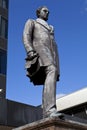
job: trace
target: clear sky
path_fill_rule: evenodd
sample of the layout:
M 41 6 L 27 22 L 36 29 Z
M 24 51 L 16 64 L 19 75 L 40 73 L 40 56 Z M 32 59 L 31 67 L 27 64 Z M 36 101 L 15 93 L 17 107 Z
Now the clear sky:
M 42 92 L 43 86 L 35 86 L 31 83 L 30 83 L 28 78 L 26 76 L 26 72 L 24 67 L 26 54 L 23 43 L 22 42 L 22 36 L 24 25 L 27 19 L 32 18 L 32 19 L 36 19 L 36 12 L 35 14 L 36 9 L 40 6 L 45 5 L 49 8 L 50 12 L 48 23 L 53 25 L 55 29 L 55 39 L 58 45 L 59 54 L 60 62 L 60 80 L 57 84 L 57 95 L 64 94 L 68 94 L 83 88 L 87 87 L 87 0 L 9 0 L 9 18 L 8 39 L 8 54 L 7 75 L 7 93 L 6 97 L 11 100 L 37 106 L 41 104 L 42 102 Z

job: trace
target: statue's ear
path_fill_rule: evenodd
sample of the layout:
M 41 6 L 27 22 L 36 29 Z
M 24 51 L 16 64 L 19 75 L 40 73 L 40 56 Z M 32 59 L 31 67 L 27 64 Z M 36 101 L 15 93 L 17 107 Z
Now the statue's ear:
M 37 17 L 39 18 L 40 14 L 40 10 L 38 9 L 36 12 Z
M 40 10 L 38 13 L 38 19 L 40 16 Z

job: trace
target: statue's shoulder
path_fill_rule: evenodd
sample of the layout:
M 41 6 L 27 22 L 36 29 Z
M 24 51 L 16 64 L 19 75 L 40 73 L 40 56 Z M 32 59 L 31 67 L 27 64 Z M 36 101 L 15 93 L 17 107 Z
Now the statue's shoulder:
M 29 21 L 34 22 L 36 20 L 32 19 L 28 19 Z
M 33 19 L 29 19 L 25 22 L 30 23 L 34 23 L 36 21 Z
M 53 31 L 54 31 L 54 27 L 51 25 L 49 25 L 50 29 Z

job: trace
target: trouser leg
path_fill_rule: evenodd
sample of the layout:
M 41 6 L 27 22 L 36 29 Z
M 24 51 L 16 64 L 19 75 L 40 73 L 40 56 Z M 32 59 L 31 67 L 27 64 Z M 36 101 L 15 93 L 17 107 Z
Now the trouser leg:
M 49 65 L 51 66 L 46 67 L 46 78 L 43 89 L 43 102 L 42 100 L 43 104 L 43 116 L 45 117 L 51 109 L 56 109 L 56 86 L 57 74 L 57 70 L 55 66 L 53 65 Z

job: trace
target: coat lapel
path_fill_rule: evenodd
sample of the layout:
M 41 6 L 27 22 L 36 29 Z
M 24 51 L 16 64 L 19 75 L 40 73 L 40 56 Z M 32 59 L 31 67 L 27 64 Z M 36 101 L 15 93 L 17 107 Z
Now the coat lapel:
M 35 20 L 37 21 L 36 22 L 43 26 L 50 31 L 51 31 L 51 29 L 47 22 L 39 18 Z

